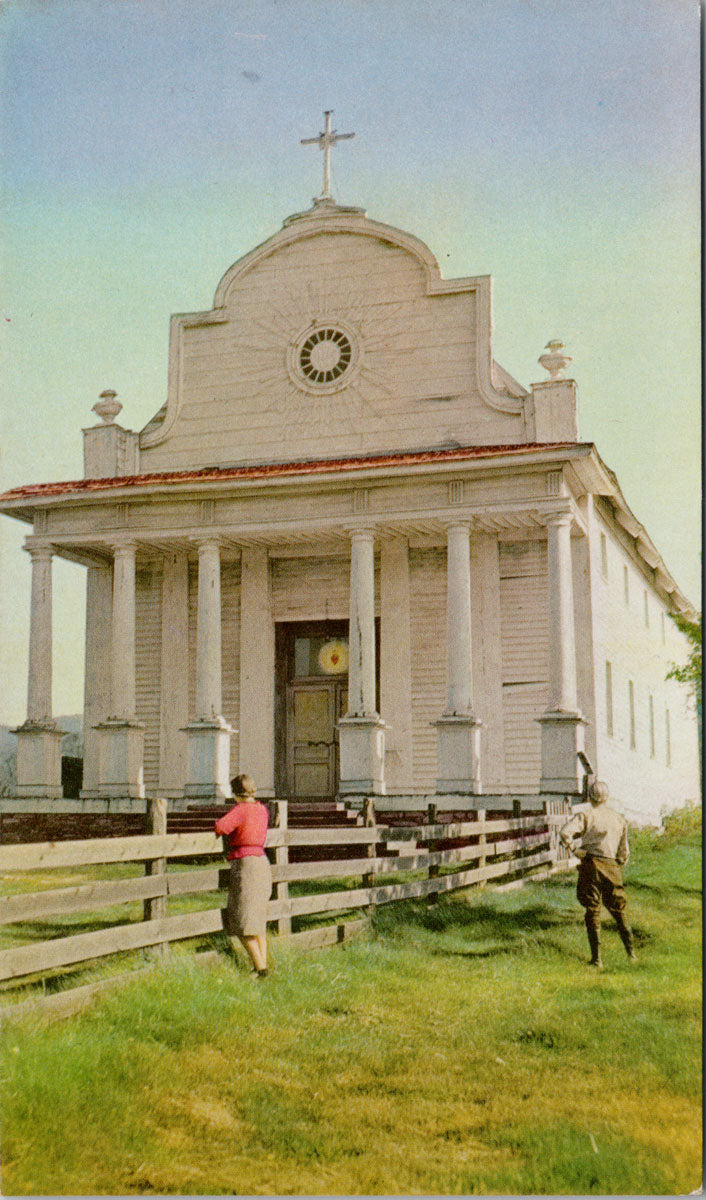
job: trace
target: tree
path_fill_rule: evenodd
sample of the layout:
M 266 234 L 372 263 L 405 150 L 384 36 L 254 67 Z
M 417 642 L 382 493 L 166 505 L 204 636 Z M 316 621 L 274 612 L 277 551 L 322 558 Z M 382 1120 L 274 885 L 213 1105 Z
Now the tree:
M 673 664 L 666 677 L 687 685 L 694 692 L 699 709 L 701 704 L 702 684 L 702 614 L 698 614 L 697 620 L 691 620 L 678 613 L 670 614 L 679 631 L 685 635 L 691 645 L 686 662 L 681 666 Z

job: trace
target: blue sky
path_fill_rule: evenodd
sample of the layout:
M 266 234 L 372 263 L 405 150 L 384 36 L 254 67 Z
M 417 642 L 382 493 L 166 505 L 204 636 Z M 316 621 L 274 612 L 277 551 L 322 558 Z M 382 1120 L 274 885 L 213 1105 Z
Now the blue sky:
M 334 108 L 337 128 L 357 134 L 333 153 L 333 195 L 424 239 L 438 257 L 444 275 L 493 274 L 495 357 L 525 385 L 544 376 L 535 360 L 551 336 L 567 342 L 579 388 L 582 437 L 595 441 L 682 587 L 698 600 L 700 512 L 699 445 L 699 5 L 688 0 L 315 0 L 5 0 L 0 10 L 3 62 L 2 96 L 4 376 L 2 485 L 81 476 L 81 427 L 93 423 L 92 404 L 105 386 L 119 391 L 125 424 L 138 429 L 165 400 L 169 313 L 210 307 L 217 282 L 230 263 L 279 228 L 286 215 L 306 207 L 321 187 L 321 154 L 298 140 L 319 132 L 324 108 Z M 3 517 L 0 521 L 3 577 L 2 636 L 4 685 L 0 722 L 23 719 L 30 566 L 20 548 L 24 530 Z M 55 710 L 81 709 L 83 571 L 61 562 L 56 567 Z

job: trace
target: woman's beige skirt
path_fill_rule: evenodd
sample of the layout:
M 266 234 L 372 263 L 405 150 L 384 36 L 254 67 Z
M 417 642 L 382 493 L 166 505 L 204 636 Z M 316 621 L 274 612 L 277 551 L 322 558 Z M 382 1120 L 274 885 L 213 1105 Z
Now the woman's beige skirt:
M 249 855 L 231 862 L 230 880 L 225 923 L 227 933 L 231 936 L 256 936 L 266 933 L 266 919 L 267 905 L 272 889 L 272 873 L 268 858 L 264 855 Z

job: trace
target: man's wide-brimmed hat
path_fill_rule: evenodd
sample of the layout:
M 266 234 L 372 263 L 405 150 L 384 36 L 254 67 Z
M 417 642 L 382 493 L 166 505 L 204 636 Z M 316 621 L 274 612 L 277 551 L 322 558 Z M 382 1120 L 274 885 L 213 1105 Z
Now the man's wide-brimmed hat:
M 254 780 L 248 774 L 242 774 L 237 776 L 231 781 L 231 785 L 234 796 L 251 796 L 256 794 L 256 786 Z

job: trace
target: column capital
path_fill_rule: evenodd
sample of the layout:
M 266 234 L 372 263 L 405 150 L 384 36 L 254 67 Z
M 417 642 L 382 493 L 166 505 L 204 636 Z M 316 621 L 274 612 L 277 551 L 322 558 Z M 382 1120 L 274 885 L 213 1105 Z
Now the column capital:
M 222 539 L 219 535 L 211 533 L 209 534 L 204 533 L 200 535 L 194 535 L 189 537 L 189 541 L 200 553 L 211 548 L 215 549 L 219 551 L 222 547 Z
M 376 523 L 369 520 L 350 524 L 345 526 L 345 531 L 351 539 L 351 541 L 356 540 L 374 541 L 378 530 Z
M 574 515 L 571 507 L 566 505 L 546 512 L 542 515 L 541 519 L 546 526 L 558 527 L 573 524 L 574 519 Z
M 27 539 L 24 544 L 23 548 L 30 556 L 32 560 L 43 561 L 50 561 L 55 553 L 55 550 L 52 544 L 47 542 L 39 542 Z
M 455 530 L 470 533 L 474 530 L 475 524 L 474 518 L 470 516 L 459 515 L 454 517 L 444 518 L 443 523 L 444 528 L 447 534 Z
M 135 555 L 139 546 L 135 539 L 126 539 L 108 543 L 109 547 L 113 554 L 114 558 L 123 557 L 130 557 Z

